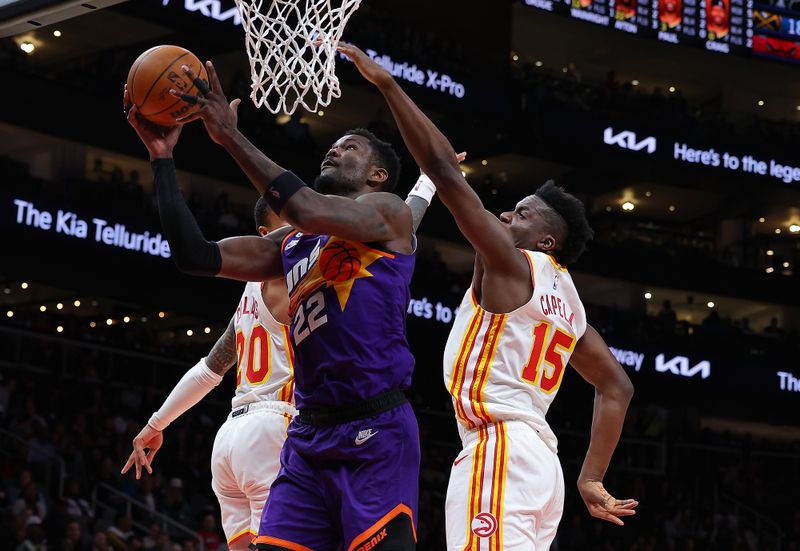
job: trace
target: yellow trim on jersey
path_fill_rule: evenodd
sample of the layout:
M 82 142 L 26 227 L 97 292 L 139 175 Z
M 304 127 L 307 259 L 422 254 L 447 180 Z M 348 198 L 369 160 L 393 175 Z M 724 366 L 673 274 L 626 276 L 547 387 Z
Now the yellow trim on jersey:
M 547 255 L 547 256 L 553 265 L 556 270 L 564 272 L 568 272 L 568 269 L 557 262 L 554 257 L 548 254 Z
M 470 389 L 469 397 L 473 413 L 484 425 L 492 422 L 491 417 L 482 401 L 483 393 L 488 381 L 491 364 L 496 354 L 501 334 L 507 318 L 506 314 L 491 314 L 490 322 L 486 331 L 483 345 L 478 357 L 473 375 L 473 382 Z M 474 422 L 470 421 L 471 428 L 476 426 Z
M 289 371 L 289 379 L 279 392 L 279 400 L 292 403 L 294 402 L 293 398 L 294 378 L 294 354 L 289 335 L 289 331 L 290 329 L 288 325 L 281 324 L 282 334 L 285 353 L 287 360 L 287 364 Z
M 489 541 L 489 551 L 503 551 L 503 529 L 504 499 L 507 471 L 508 449 L 508 443 L 507 428 L 504 422 L 500 422 L 495 425 L 495 447 L 492 489 L 492 494 L 490 498 L 490 511 L 497 521 L 497 528 L 495 533 L 491 537 Z
M 227 540 L 228 545 L 230 546 L 245 535 L 250 534 L 251 538 L 255 538 L 257 534 L 253 532 L 248 528 L 234 535 Z
M 473 426 L 467 416 L 464 406 L 461 394 L 466 378 L 466 374 L 470 356 L 474 347 L 475 341 L 483 323 L 484 313 L 483 309 L 475 309 L 468 325 L 456 358 L 454 365 L 449 388 L 450 393 L 454 400 L 454 405 L 457 416 L 462 423 L 469 426 Z
M 536 285 L 535 268 L 533 260 L 533 256 L 530 251 L 523 249 L 518 249 L 523 252 L 526 259 L 528 261 L 531 275 L 531 280 L 534 291 L 536 289 Z
M 480 542 L 476 537 L 472 530 L 472 520 L 481 510 L 481 501 L 485 466 L 486 450 L 489 438 L 487 427 L 481 425 L 473 457 L 471 479 L 469 496 L 468 500 L 469 504 L 467 511 L 466 528 L 467 532 L 466 543 L 462 551 L 478 551 L 480 546 Z
M 242 328 L 237 328 L 235 332 L 235 344 L 237 356 L 236 375 L 237 373 L 237 390 L 241 384 L 242 376 L 242 366 L 247 343 Z

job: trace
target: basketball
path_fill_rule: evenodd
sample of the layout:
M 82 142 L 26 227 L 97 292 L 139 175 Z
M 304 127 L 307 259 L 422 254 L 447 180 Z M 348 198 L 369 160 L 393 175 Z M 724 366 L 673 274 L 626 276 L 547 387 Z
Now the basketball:
M 342 242 L 335 242 L 327 245 L 322 252 L 319 260 L 323 276 L 325 280 L 339 283 L 344 282 L 354 277 L 359 270 L 361 266 L 360 256 L 356 248 Z
M 207 82 L 207 74 L 203 63 L 191 52 L 181 47 L 172 45 L 161 45 L 152 48 L 141 54 L 133 64 L 128 74 L 127 87 L 132 102 L 144 118 L 156 124 L 164 126 L 173 126 L 177 124 L 175 119 L 192 113 L 198 109 L 198 105 L 190 105 L 169 93 L 170 88 L 190 94 L 198 94 L 194 84 L 181 69 L 182 64 L 188 65 L 198 77 Z

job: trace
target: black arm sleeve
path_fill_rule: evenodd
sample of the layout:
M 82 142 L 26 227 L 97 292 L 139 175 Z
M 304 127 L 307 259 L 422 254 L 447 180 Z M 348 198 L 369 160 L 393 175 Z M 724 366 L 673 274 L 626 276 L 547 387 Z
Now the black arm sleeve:
M 154 184 L 162 228 L 169 243 L 173 260 L 180 271 L 193 275 L 206 276 L 215 276 L 221 271 L 222 261 L 218 244 L 205 239 L 197 223 L 185 202 L 178 186 L 173 158 L 152 160 L 151 165 L 155 176 Z

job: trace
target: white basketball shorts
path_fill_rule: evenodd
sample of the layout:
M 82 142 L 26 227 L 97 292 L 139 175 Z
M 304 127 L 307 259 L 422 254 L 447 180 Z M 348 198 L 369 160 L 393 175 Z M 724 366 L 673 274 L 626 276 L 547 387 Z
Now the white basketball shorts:
M 505 421 L 478 428 L 462 434 L 463 449 L 453 464 L 446 499 L 447 551 L 547 551 L 552 543 L 563 512 L 564 492 L 563 474 L 557 454 L 550 450 L 532 427 L 522 421 Z
M 290 403 L 276 401 L 251 403 L 234 409 L 217 432 L 211 457 L 212 487 L 220 503 L 222 524 L 229 547 L 236 543 L 247 545 L 258 533 L 262 512 L 271 485 L 278 473 L 280 466 L 280 452 L 286 437 L 289 422 L 296 411 Z

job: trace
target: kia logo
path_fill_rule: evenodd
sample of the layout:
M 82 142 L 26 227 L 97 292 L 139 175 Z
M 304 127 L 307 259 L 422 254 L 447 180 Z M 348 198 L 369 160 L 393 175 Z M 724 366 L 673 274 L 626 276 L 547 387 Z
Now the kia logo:
M 640 140 L 634 132 L 627 130 L 615 133 L 612 127 L 607 127 L 604 132 L 604 143 L 608 145 L 620 147 L 620 148 L 635 151 L 639 151 L 646 149 L 648 154 L 653 154 L 657 148 L 657 142 L 655 137 L 650 136 Z

